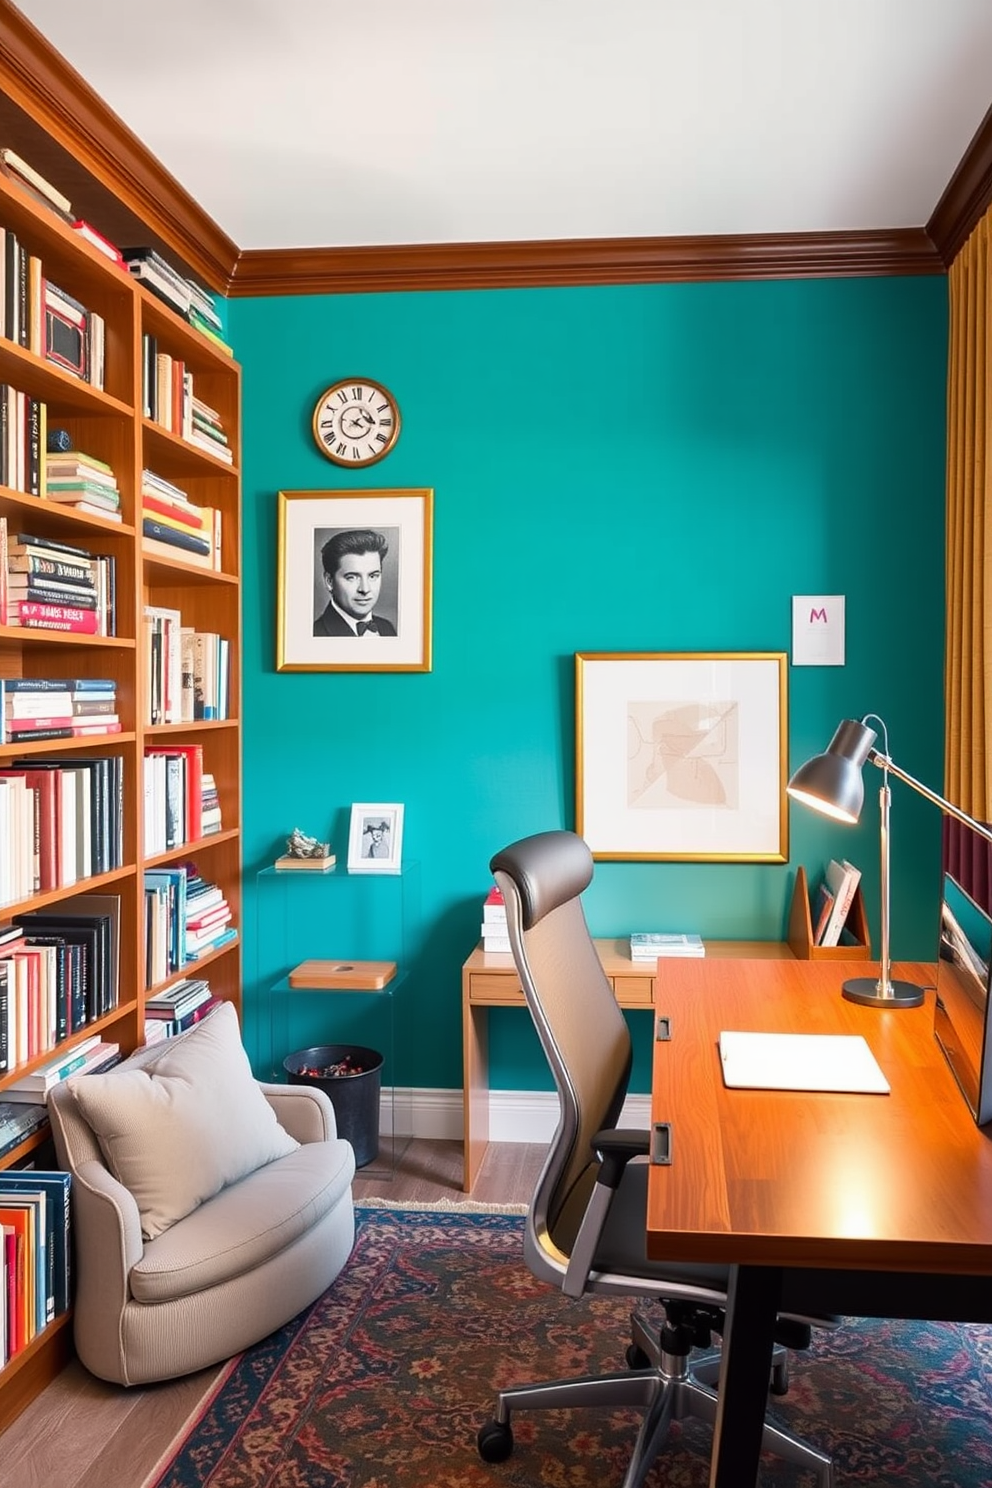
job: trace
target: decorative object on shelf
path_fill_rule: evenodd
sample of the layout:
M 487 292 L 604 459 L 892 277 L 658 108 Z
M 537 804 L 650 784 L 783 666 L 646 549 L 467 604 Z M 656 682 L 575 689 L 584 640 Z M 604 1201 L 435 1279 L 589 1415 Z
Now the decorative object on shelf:
M 294 828 L 292 833 L 286 840 L 286 853 L 277 858 L 274 865 L 280 871 L 324 871 L 334 866 L 336 862 L 336 856 L 331 852 L 330 844 L 304 834 L 299 828 Z
M 277 599 L 277 669 L 281 671 L 430 671 L 431 659 L 432 489 L 337 491 L 280 491 L 278 495 L 279 541 Z
M 345 378 L 337 381 L 322 393 L 313 412 L 312 427 L 315 441 L 321 453 L 336 464 L 353 468 L 364 468 L 384 458 L 394 446 L 400 431 L 400 412 L 395 398 L 381 385 L 365 379 Z
M 401 855 L 404 807 L 400 804 L 379 804 L 357 803 L 352 805 L 348 857 L 348 872 L 399 873 L 401 868 Z
M 61 428 L 54 428 L 48 431 L 46 443 L 47 453 L 66 453 L 73 449 L 73 440 L 68 430 Z
M 287 855 L 294 858 L 305 859 L 315 859 L 326 857 L 330 852 L 330 844 L 304 834 L 299 828 L 294 828 L 286 843 Z
M 597 859 L 750 862 L 786 862 L 788 857 L 788 817 L 786 809 L 787 659 L 785 652 L 686 653 L 576 653 L 576 826 Z
M 886 724 L 876 715 L 868 713 L 862 720 L 846 719 L 838 726 L 826 752 L 812 757 L 794 772 L 787 787 L 789 795 L 807 806 L 834 819 L 851 824 L 858 822 L 864 799 L 863 765 L 871 762 L 884 772 L 880 792 L 880 964 L 878 977 L 851 978 L 842 985 L 842 996 L 860 1005 L 890 1008 L 918 1007 L 924 1000 L 924 989 L 911 983 L 891 980 L 889 904 L 890 898 L 890 850 L 889 819 L 891 794 L 888 779 L 890 773 L 992 843 L 992 831 L 895 765 L 889 756 Z M 879 724 L 883 737 L 884 751 L 873 748 L 878 733 L 867 725 L 869 719 Z

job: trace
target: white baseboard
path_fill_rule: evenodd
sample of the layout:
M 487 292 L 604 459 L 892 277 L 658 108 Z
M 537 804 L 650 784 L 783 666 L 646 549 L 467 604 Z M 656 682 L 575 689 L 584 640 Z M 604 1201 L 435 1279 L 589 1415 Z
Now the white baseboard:
M 463 1098 L 461 1090 L 397 1087 L 395 1091 L 395 1130 L 398 1135 L 440 1140 L 461 1140 L 463 1136 Z M 489 1096 L 490 1140 L 502 1142 L 548 1142 L 554 1134 L 558 1115 L 558 1098 L 553 1092 L 491 1091 Z M 628 1095 L 619 1123 L 626 1126 L 646 1127 L 650 1120 L 650 1095 Z M 392 1122 L 391 1099 L 394 1093 L 386 1087 L 382 1092 L 380 1108 L 380 1130 L 388 1135 Z

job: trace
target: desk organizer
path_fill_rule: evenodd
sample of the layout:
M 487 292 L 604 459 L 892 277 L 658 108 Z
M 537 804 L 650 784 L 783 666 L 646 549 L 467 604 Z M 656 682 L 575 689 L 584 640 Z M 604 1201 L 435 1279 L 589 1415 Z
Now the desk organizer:
M 831 961 L 862 961 L 871 959 L 870 939 L 861 886 L 857 886 L 844 929 L 854 937 L 854 942 L 827 947 L 814 945 L 809 887 L 805 868 L 799 865 L 790 910 L 787 940 L 792 953 L 798 960 Z

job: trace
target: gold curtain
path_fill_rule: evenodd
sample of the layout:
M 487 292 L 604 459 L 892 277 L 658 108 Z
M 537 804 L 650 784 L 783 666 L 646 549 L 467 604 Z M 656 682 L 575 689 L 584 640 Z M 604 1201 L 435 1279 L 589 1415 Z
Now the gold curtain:
M 992 330 L 989 325 L 992 217 L 991 207 L 954 260 L 949 273 L 950 317 L 948 401 L 946 549 L 945 758 L 945 795 L 982 822 L 992 818 L 992 710 L 988 702 L 992 680 L 992 522 L 988 519 L 992 413 Z

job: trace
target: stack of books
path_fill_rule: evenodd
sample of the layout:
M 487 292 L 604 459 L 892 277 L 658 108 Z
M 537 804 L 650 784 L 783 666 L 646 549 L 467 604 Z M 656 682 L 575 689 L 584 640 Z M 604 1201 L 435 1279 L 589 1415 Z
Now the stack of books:
M 209 772 L 203 772 L 201 796 L 202 803 L 201 816 L 201 835 L 206 836 L 218 833 L 223 830 L 221 806 L 215 776 Z M 331 854 L 329 864 L 324 866 L 332 867 L 336 858 Z
M 48 1126 L 47 1106 L 42 1102 L 28 1103 L 3 1101 L 0 1104 L 0 1157 L 5 1156 L 35 1132 Z
M 5 546 L 7 555 L 3 558 L 4 582 L 0 589 L 0 623 L 28 628 L 56 630 L 82 634 L 110 636 L 116 634 L 116 559 L 111 555 L 98 554 L 45 537 L 20 532 L 10 540 L 6 532 L 6 519 L 0 519 L 0 554 Z
M 233 348 L 222 338 L 223 325 L 217 311 L 214 299 L 195 281 L 189 280 L 190 302 L 188 317 L 190 324 L 204 335 L 217 347 L 227 355 L 233 356 Z
M 5 177 L 14 181 L 34 200 L 52 211 L 64 221 L 71 224 L 73 220 L 70 200 L 39 172 L 10 147 L 0 147 L 0 170 Z
M 78 511 L 118 522 L 122 520 L 120 509 L 121 498 L 113 468 L 106 462 L 79 450 L 64 453 L 48 452 L 45 458 L 44 496 L 47 500 L 70 506 Z
M 184 318 L 188 317 L 191 301 L 189 281 L 181 275 L 159 254 L 151 247 L 126 247 L 120 251 L 131 275 Z
M 185 948 L 187 961 L 198 960 L 212 951 L 236 939 L 237 931 L 231 926 L 232 912 L 220 888 L 194 873 L 188 878 L 186 890 L 186 905 Z
M 484 902 L 481 930 L 483 947 L 486 952 L 510 953 L 512 949 L 508 934 L 505 904 L 499 887 L 493 886 Z
M 861 871 L 848 861 L 830 859 L 814 899 L 812 918 L 814 945 L 828 947 L 838 946 L 861 876 Z
M 636 932 L 630 935 L 630 948 L 631 960 L 635 962 L 653 962 L 662 957 L 702 957 L 705 953 L 705 947 L 699 934 Z
M 116 710 L 116 682 L 112 679 L 0 678 L 0 697 L 3 707 L 2 742 L 19 744 L 38 739 L 88 737 L 121 732 L 120 718 Z
M 120 1043 L 105 1041 L 97 1034 L 85 1038 L 70 1049 L 59 1054 L 32 1072 L 4 1088 L 4 1099 L 19 1104 L 47 1103 L 48 1092 L 72 1075 L 103 1071 L 119 1061 Z
M 146 1026 L 146 1042 L 153 1042 L 158 1038 L 175 1036 L 192 1026 L 218 1005 L 220 1000 L 212 995 L 208 981 L 197 978 L 185 978 L 145 1000 Z
M 184 435 L 186 439 L 206 451 L 229 464 L 233 464 L 233 454 L 222 426 L 220 414 L 197 396 L 191 398 L 191 418 L 190 431 Z
M 216 570 L 220 568 L 220 509 L 196 505 L 189 498 L 186 492 L 147 468 L 142 473 L 141 495 L 143 546 L 147 552 Z

